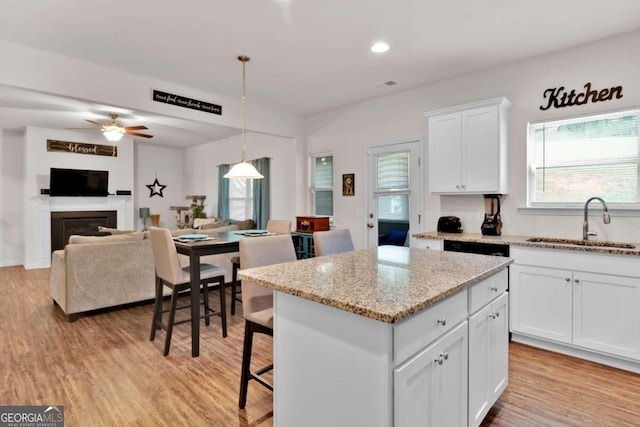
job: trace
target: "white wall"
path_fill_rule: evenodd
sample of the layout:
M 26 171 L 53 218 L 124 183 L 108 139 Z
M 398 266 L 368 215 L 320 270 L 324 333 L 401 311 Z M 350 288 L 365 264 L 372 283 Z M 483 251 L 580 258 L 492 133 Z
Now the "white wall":
M 251 160 L 266 157 L 271 158 L 270 168 L 271 172 L 271 218 L 288 219 L 295 223 L 297 171 L 296 163 L 297 153 L 295 140 L 291 138 L 286 138 L 254 133 L 247 133 L 247 160 Z M 202 194 L 207 196 L 205 202 L 206 206 L 205 210 L 208 216 L 217 216 L 218 212 L 217 192 L 218 180 L 218 165 L 227 163 L 231 164 L 239 162 L 241 158 L 242 146 L 241 136 L 236 136 L 187 149 L 185 165 L 185 186 L 188 194 Z
M 24 250 L 23 233 L 23 209 L 22 205 L 23 195 L 24 131 L 2 131 L 0 135 L 0 229 L 0 266 L 18 265 L 22 263 Z
M 502 215 L 504 224 L 502 234 L 521 235 L 537 235 L 580 238 L 582 221 L 580 216 L 523 215 L 517 210 L 526 206 L 526 128 L 529 121 L 566 117 L 631 107 L 640 105 L 640 80 L 637 76 L 640 65 L 637 47 L 640 42 L 640 31 L 622 36 L 549 55 L 541 56 L 479 72 L 309 117 L 304 124 L 308 134 L 308 150 L 310 154 L 331 151 L 334 155 L 334 178 L 352 172 L 356 174 L 356 196 L 347 198 L 339 195 L 339 179 L 335 183 L 334 214 L 338 223 L 350 228 L 357 246 L 364 246 L 364 218 L 356 215 L 357 210 L 365 204 L 362 184 L 365 178 L 365 164 L 364 147 L 368 144 L 402 140 L 426 136 L 425 112 L 505 95 L 511 102 L 509 140 L 510 194 L 503 198 Z M 425 195 L 425 230 L 435 230 L 438 217 L 442 215 L 456 215 L 461 217 L 465 230 L 479 233 L 484 211 L 482 196 L 435 196 Z M 590 81 L 595 89 L 623 85 L 623 98 L 613 101 L 542 111 L 538 107 L 545 104 L 542 92 L 551 87 L 581 88 Z M 592 227 L 603 240 L 640 241 L 640 222 L 637 217 L 622 217 L 612 214 L 612 223 L 606 227 L 594 220 Z
M 169 206 L 189 206 L 190 201 L 185 200 L 185 196 L 192 193 L 186 192 L 184 181 L 184 168 L 185 150 L 135 144 L 135 186 L 134 191 L 136 203 L 134 208 L 135 228 L 139 229 L 143 226 L 141 221 L 138 217 L 138 207 L 149 207 L 152 214 L 160 214 L 160 226 L 165 228 L 176 229 L 176 211 L 171 211 Z M 159 183 L 166 186 L 162 192 L 162 197 L 158 195 L 151 196 L 151 192 L 147 186 L 154 183 L 156 176 Z M 147 226 L 151 226 L 151 221 L 147 220 Z
M 24 257 L 24 265 L 29 268 L 42 266 L 40 257 L 41 239 L 51 237 L 41 235 L 39 227 L 39 210 L 38 199 L 40 195 L 40 190 L 49 188 L 50 167 L 101 170 L 109 170 L 109 193 L 114 193 L 118 190 L 132 190 L 134 186 L 133 167 L 134 163 L 133 150 L 133 141 L 127 136 L 117 143 L 118 153 L 116 157 L 47 151 L 47 139 L 108 145 L 101 133 L 79 132 L 31 127 L 27 126 L 22 143 L 24 150 L 24 160 L 22 170 L 22 181 Z M 133 208 L 135 193 L 133 197 L 128 203 L 126 222 L 122 228 L 132 228 L 134 223 Z

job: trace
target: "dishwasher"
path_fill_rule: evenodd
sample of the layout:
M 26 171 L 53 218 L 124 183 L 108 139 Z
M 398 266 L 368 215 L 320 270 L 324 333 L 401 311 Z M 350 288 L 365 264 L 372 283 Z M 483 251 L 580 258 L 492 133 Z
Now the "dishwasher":
M 502 243 L 495 243 L 473 242 L 453 240 L 444 240 L 443 245 L 443 250 L 448 251 L 471 253 L 478 254 L 498 256 L 509 257 L 509 245 Z
M 509 257 L 510 255 L 509 245 L 502 243 L 494 243 L 474 242 L 451 240 L 444 240 L 443 245 L 443 250 L 448 251 L 461 252 L 477 254 Z M 512 332 L 509 330 L 509 343 L 512 339 Z M 509 284 L 507 284 L 507 291 L 509 291 Z

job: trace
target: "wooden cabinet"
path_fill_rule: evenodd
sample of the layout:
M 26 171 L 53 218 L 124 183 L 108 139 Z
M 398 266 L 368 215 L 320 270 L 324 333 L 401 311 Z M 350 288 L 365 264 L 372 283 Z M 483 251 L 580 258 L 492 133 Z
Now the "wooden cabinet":
M 508 122 L 507 113 L 511 104 L 505 97 L 426 113 L 428 120 L 428 160 L 429 192 L 436 194 L 473 194 L 496 193 L 504 194 L 508 192 L 507 181 L 507 130 Z
M 490 409 L 507 386 L 508 382 L 508 294 L 504 291 L 500 296 L 469 317 L 469 415 L 468 426 L 478 427 Z
M 468 367 L 467 354 L 467 322 L 465 321 L 403 364 L 394 370 L 394 427 L 431 426 L 467 426 L 467 373 Z
M 517 263 L 510 267 L 511 329 L 514 335 L 514 340 L 549 348 L 622 368 L 640 372 L 640 301 L 640 273 L 637 268 L 637 257 L 584 252 L 512 247 L 511 255 Z M 560 347 L 547 347 L 546 342 L 560 344 Z

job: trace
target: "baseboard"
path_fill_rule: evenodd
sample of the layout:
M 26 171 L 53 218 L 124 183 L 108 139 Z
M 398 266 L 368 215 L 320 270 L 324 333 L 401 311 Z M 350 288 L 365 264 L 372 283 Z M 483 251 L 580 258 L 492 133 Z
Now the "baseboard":
M 564 344 L 543 340 L 533 337 L 519 334 L 514 332 L 512 335 L 512 341 L 528 345 L 550 351 L 575 357 L 632 372 L 640 374 L 640 362 L 587 350 L 568 344 Z

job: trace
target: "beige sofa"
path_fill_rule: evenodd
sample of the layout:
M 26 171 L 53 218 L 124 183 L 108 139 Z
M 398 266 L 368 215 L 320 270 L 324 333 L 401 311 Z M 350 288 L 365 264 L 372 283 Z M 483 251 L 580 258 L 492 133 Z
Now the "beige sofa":
M 53 251 L 52 258 L 50 280 L 50 294 L 53 300 L 67 316 L 70 321 L 74 321 L 84 312 L 154 299 L 155 293 L 155 267 L 148 233 L 138 231 L 125 233 L 113 230 L 115 234 L 103 237 L 93 236 L 71 236 L 70 241 L 63 250 Z M 231 259 L 239 254 L 235 252 L 202 257 L 201 262 L 218 265 L 225 270 L 225 281 L 230 283 L 232 275 Z M 215 229 L 201 230 L 187 229 L 175 231 L 171 233 L 177 235 L 197 232 L 212 235 L 221 231 L 238 230 L 245 222 Z M 186 256 L 180 255 L 181 263 L 186 267 L 189 262 Z

